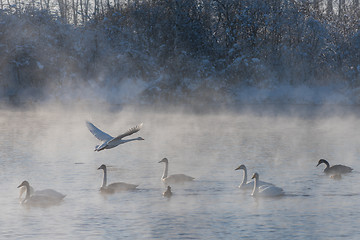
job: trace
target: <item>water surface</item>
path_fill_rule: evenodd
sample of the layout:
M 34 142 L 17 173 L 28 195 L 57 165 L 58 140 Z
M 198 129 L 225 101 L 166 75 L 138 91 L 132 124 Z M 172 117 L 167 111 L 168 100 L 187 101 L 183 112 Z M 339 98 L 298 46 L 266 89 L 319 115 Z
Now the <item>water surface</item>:
M 2 110 L 0 114 L 0 164 L 0 231 L 3 238 L 18 239 L 186 239 L 333 239 L 337 238 L 356 239 L 360 237 L 360 231 L 357 221 L 360 217 L 360 175 L 358 171 L 360 135 L 357 130 L 360 125 L 359 118 L 350 114 L 328 117 L 295 117 L 272 114 L 268 116 L 248 113 L 222 113 L 198 115 L 180 112 L 137 111 L 129 110 L 114 112 L 46 108 L 37 110 Z M 24 180 L 28 180 L 35 189 L 53 188 L 67 195 L 62 204 L 46 208 L 27 208 L 19 204 L 17 186 Z M 146 141 L 138 141 L 100 152 L 92 151 L 97 141 L 86 128 L 85 120 L 92 121 L 96 126 L 114 136 L 143 121 L 144 127 L 136 136 L 142 136 Z M 256 171 L 262 180 L 272 182 L 286 191 L 285 197 L 273 199 L 254 199 L 249 192 L 237 188 L 242 178 L 242 172 L 233 170 L 241 164 L 247 165 L 249 175 Z M 161 197 L 165 187 L 160 180 L 164 166 L 157 162 L 166 156 L 170 163 L 170 173 L 183 173 L 197 178 L 193 183 L 171 186 L 174 194 L 170 199 Z M 104 196 L 99 193 L 103 172 L 96 169 L 103 163 L 109 165 L 108 182 L 122 181 L 139 184 L 139 190 Z M 322 173 L 323 166 L 315 167 L 320 158 L 328 159 L 331 164 L 341 163 L 352 167 L 356 170 L 338 180 L 331 179 Z

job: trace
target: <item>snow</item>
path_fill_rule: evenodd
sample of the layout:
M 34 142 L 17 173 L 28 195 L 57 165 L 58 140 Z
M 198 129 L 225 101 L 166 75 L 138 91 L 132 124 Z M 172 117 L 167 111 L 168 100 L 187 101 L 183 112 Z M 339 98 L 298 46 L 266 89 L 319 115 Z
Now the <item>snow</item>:
M 7 99 L 24 103 L 28 102 L 55 101 L 65 103 L 77 102 L 117 104 L 150 104 L 158 102 L 171 102 L 179 104 L 190 104 L 194 103 L 223 105 L 274 103 L 360 105 L 360 41 L 356 14 L 347 13 L 348 19 L 346 23 L 336 17 L 324 19 L 311 9 L 306 9 L 290 2 L 280 8 L 281 14 L 272 11 L 271 2 L 257 0 L 238 5 L 236 1 L 230 0 L 229 16 L 224 17 L 221 8 L 216 7 L 218 2 L 213 0 L 209 6 L 202 6 L 203 2 L 194 8 L 191 1 L 185 1 L 181 4 L 182 17 L 172 15 L 167 2 L 160 1 L 147 5 L 145 1 L 128 8 L 124 6 L 120 10 L 99 13 L 99 19 L 90 16 L 83 25 L 75 26 L 56 15 L 56 8 L 51 12 L 23 8 L 20 14 L 4 10 L 0 16 L 1 31 L 0 48 L 2 59 L 0 66 L 0 100 Z M 213 8 L 208 13 L 205 7 Z

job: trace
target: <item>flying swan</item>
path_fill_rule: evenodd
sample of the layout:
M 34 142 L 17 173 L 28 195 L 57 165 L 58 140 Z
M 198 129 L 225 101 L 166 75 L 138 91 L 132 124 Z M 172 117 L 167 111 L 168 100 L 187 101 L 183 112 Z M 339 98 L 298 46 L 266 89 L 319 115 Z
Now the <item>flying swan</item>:
M 253 191 L 251 195 L 255 197 L 275 197 L 284 195 L 284 192 L 282 188 L 277 187 L 273 185 L 266 185 L 258 186 L 259 176 L 259 174 L 258 173 L 254 173 L 252 177 L 252 180 L 253 178 L 255 183 L 254 186 Z
M 117 182 L 107 185 L 107 170 L 106 165 L 102 164 L 97 170 L 102 169 L 104 173 L 103 178 L 102 187 L 101 185 L 100 191 L 103 193 L 113 193 L 121 191 L 131 190 L 135 190 L 136 189 L 138 185 L 125 183 L 123 182 Z
M 124 133 L 116 137 L 113 137 L 97 128 L 91 123 L 87 121 L 86 124 L 91 133 L 99 140 L 101 141 L 101 144 L 100 144 L 96 146 L 95 147 L 94 151 L 100 151 L 106 149 L 110 149 L 115 147 L 121 144 L 123 144 L 127 142 L 138 140 L 145 140 L 141 137 L 129 139 L 123 139 L 123 138 L 131 135 L 139 131 L 142 127 L 143 123 L 129 129 Z
M 350 173 L 353 169 L 350 167 L 342 165 L 335 165 L 330 167 L 330 165 L 328 161 L 324 159 L 321 159 L 317 162 L 319 163 L 315 166 L 318 166 L 323 163 L 327 166 L 326 167 L 324 170 L 324 174 L 325 173 L 328 175 L 338 175 L 348 173 Z
M 63 199 L 66 196 L 60 193 L 59 193 L 54 190 L 48 189 L 42 191 L 38 191 L 38 193 L 35 192 L 33 195 L 30 195 L 30 189 L 31 189 L 30 185 L 28 181 L 23 181 L 18 187 L 18 188 L 25 187 L 26 189 L 26 194 L 25 198 L 21 203 L 28 206 L 37 206 L 44 207 L 60 203 Z M 55 196 L 51 194 L 43 194 L 47 192 L 57 193 L 57 195 Z
M 195 178 L 188 176 L 184 174 L 175 174 L 168 176 L 168 164 L 169 166 L 168 160 L 167 158 L 163 158 L 159 163 L 165 163 L 165 165 L 163 175 L 161 179 L 165 184 L 181 183 L 191 181 L 193 181 Z
M 234 170 L 240 170 L 240 169 L 244 170 L 243 180 L 239 186 L 237 186 L 241 189 L 253 189 L 254 184 L 254 180 L 248 181 L 247 180 L 247 170 L 246 166 L 242 164 Z M 258 180 L 258 186 L 267 185 L 273 185 L 273 184 L 266 182 Z

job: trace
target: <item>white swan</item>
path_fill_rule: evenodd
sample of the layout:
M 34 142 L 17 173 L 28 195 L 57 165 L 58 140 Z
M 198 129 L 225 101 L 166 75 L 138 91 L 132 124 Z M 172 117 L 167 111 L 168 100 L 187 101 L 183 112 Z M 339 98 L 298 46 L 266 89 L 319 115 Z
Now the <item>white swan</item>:
M 241 189 L 253 189 L 254 184 L 254 180 L 247 181 L 247 170 L 245 166 L 245 165 L 241 164 L 243 165 L 241 165 L 234 170 L 240 170 L 240 169 L 244 170 L 243 180 L 241 184 L 238 187 Z M 258 186 L 267 185 L 273 185 L 273 184 L 266 182 L 258 180 Z
M 106 165 L 102 164 L 97 170 L 102 169 L 104 173 L 103 178 L 102 187 L 101 185 L 100 191 L 103 193 L 113 193 L 121 191 L 131 190 L 135 190 L 138 186 L 139 185 L 125 183 L 123 182 L 117 182 L 107 185 L 107 170 Z
M 52 189 L 48 189 L 40 190 L 35 191 L 33 187 L 32 186 L 28 186 L 30 187 L 30 196 L 35 194 L 36 195 L 44 195 L 55 198 L 63 199 L 66 195 L 63 194 L 56 191 Z M 21 188 L 20 186 L 20 194 L 19 198 L 20 200 L 23 194 L 27 189 L 26 190 L 26 186 L 22 186 Z
M 161 179 L 165 184 L 181 183 L 191 181 L 193 181 L 195 178 L 188 176 L 184 174 L 175 174 L 168 176 L 168 164 L 169 166 L 168 160 L 167 158 L 163 158 L 159 163 L 160 163 L 164 162 L 165 164 L 163 175 Z
M 318 162 L 317 166 L 318 166 L 323 163 L 327 166 L 326 167 L 324 170 L 324 174 L 325 173 L 328 175 L 339 175 L 351 172 L 353 169 L 350 167 L 342 165 L 335 165 L 330 167 L 330 164 L 324 159 L 320 159 Z
M 95 146 L 94 152 L 95 151 L 100 151 L 106 149 L 110 149 L 127 142 L 138 140 L 145 140 L 141 137 L 130 139 L 122 139 L 125 137 L 133 134 L 139 131 L 141 128 L 143 124 L 142 123 L 136 126 L 131 128 L 124 133 L 116 137 L 113 137 L 97 128 L 91 123 L 87 121 L 86 124 L 91 133 L 98 139 L 103 142 L 99 145 Z
M 259 175 L 258 173 L 254 173 L 252 177 L 252 180 L 253 178 L 255 183 L 254 186 L 253 191 L 251 195 L 255 197 L 275 197 L 284 195 L 284 192 L 282 188 L 274 186 L 275 185 L 263 185 L 259 187 L 258 184 L 259 179 Z
M 172 196 L 172 193 L 171 188 L 172 187 L 168 186 L 167 189 L 163 194 L 164 197 L 168 197 L 168 198 Z
M 62 194 L 55 191 L 56 190 L 47 189 L 43 191 L 38 191 L 41 193 L 36 194 L 36 192 L 32 195 L 30 195 L 30 189 L 31 189 L 30 185 L 28 181 L 23 181 L 18 187 L 18 188 L 25 187 L 26 189 L 26 196 L 24 200 L 21 203 L 28 206 L 35 206 L 44 207 L 60 203 L 63 199 L 66 196 Z M 48 192 L 51 190 L 50 192 L 59 194 L 61 194 L 56 197 L 52 195 L 47 195 L 43 193 Z

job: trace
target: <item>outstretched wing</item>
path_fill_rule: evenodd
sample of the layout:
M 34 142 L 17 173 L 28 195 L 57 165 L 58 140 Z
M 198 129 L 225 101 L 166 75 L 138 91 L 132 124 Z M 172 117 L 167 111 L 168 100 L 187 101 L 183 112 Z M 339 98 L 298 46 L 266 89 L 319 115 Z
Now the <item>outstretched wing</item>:
M 131 128 L 124 133 L 111 140 L 112 141 L 116 141 L 121 139 L 125 137 L 133 134 L 139 131 L 141 128 L 143 124 L 142 122 L 141 124 L 140 124 L 136 126 Z
M 91 123 L 87 121 L 86 124 L 91 133 L 98 139 L 101 141 L 108 141 L 112 139 L 113 139 L 113 137 L 106 133 L 102 131 L 96 127 Z

